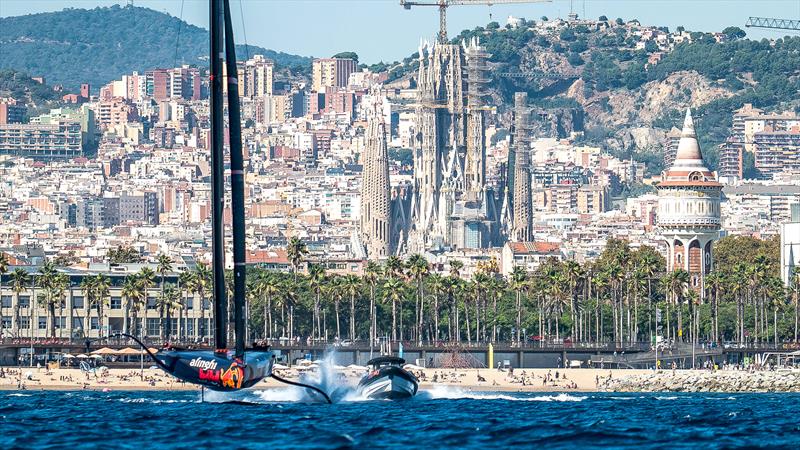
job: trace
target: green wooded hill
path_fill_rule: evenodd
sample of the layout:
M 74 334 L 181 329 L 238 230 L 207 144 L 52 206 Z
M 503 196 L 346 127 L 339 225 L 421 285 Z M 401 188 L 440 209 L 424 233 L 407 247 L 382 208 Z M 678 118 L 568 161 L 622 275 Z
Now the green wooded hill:
M 81 82 L 88 82 L 97 87 L 127 73 L 161 67 L 172 67 L 176 64 L 207 65 L 208 42 L 207 30 L 188 24 L 173 16 L 146 8 L 113 6 L 93 9 L 67 9 L 57 12 L 0 18 L 0 69 L 14 69 L 35 76 L 45 76 L 49 84 L 59 83 L 73 91 Z M 311 58 L 288 54 L 253 46 L 238 46 L 238 55 L 243 58 L 248 54 L 262 54 L 274 60 L 280 66 L 289 68 L 310 66 Z

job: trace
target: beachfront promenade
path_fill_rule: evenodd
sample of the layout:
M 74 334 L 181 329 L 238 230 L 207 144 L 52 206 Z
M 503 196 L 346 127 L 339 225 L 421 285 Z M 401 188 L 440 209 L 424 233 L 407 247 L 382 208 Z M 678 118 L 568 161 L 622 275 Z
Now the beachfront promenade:
M 659 345 L 657 353 L 649 343 L 598 343 L 542 342 L 529 341 L 521 344 L 512 342 L 484 343 L 449 343 L 379 342 L 371 346 L 368 341 L 316 342 L 297 340 L 290 342 L 285 340 L 272 343 L 272 348 L 280 352 L 282 362 L 290 365 L 298 359 L 319 359 L 332 350 L 336 363 L 341 365 L 364 364 L 372 357 L 386 353 L 400 354 L 402 345 L 402 355 L 407 361 L 430 368 L 445 367 L 468 368 L 495 367 L 500 364 L 518 368 L 592 367 L 599 368 L 653 368 L 657 356 L 663 367 L 691 368 L 693 357 L 696 366 L 708 362 L 738 364 L 750 358 L 771 353 L 787 354 L 798 350 L 796 343 L 756 344 L 693 345 L 680 343 L 669 346 Z M 34 364 L 60 360 L 63 355 L 89 354 L 103 347 L 119 350 L 138 346 L 126 339 L 110 339 L 91 342 L 88 349 L 84 340 L 51 339 L 53 340 L 33 340 Z M 31 365 L 30 339 L 5 339 L 0 344 L 0 365 Z M 115 365 L 136 362 L 137 358 L 112 358 L 108 360 Z M 159 348 L 161 344 L 153 340 L 147 342 L 150 347 Z M 203 348 L 195 344 L 184 344 L 191 347 Z

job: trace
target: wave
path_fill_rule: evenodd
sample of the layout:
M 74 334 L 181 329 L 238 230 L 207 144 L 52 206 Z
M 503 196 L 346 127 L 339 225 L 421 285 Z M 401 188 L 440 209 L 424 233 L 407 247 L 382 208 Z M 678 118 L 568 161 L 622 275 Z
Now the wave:
M 160 404 L 185 403 L 195 403 L 191 400 L 177 399 L 162 399 L 140 398 L 121 398 L 117 400 L 123 403 L 137 403 Z
M 11 393 L 13 394 L 9 394 L 6 396 L 13 397 L 30 397 L 33 395 L 31 394 L 27 394 L 15 393 Z
M 557 402 L 579 402 L 589 398 L 585 396 L 577 396 L 564 393 L 553 395 L 520 396 L 493 392 L 481 392 L 462 390 L 464 389 L 445 386 L 437 386 L 432 388 L 421 391 L 417 394 L 417 398 L 428 399 L 464 399 L 487 400 L 526 401 Z

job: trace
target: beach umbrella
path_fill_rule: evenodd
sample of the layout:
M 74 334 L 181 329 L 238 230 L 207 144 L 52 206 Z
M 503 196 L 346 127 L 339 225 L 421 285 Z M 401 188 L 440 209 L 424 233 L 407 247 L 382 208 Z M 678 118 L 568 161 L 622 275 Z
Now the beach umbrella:
M 121 355 L 139 355 L 143 353 L 143 351 L 142 350 L 138 350 L 128 347 L 117 351 L 116 354 Z
M 117 354 L 117 350 L 112 349 L 108 347 L 104 347 L 102 348 L 91 352 L 92 355 L 113 355 Z
M 70 354 L 66 353 L 68 354 L 62 354 L 62 359 L 69 359 L 74 358 L 74 356 Z
M 75 357 L 80 358 L 88 358 L 88 356 L 84 354 L 79 354 Z
M 289 368 L 290 367 L 280 364 L 274 364 L 273 369 L 276 370 L 284 370 Z

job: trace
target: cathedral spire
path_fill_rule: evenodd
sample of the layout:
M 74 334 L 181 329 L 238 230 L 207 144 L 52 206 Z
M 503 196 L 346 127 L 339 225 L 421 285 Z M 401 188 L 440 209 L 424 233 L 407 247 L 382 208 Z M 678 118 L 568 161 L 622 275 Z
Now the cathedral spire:
M 368 257 L 372 259 L 388 257 L 393 253 L 391 233 L 392 227 L 391 200 L 387 143 L 385 125 L 381 109 L 382 101 L 382 94 L 378 91 L 373 91 L 374 104 L 370 106 L 363 157 L 363 174 L 361 190 L 361 214 L 360 227 L 362 240 L 365 245 Z
M 528 129 L 529 113 L 527 103 L 527 93 L 517 92 L 515 96 L 515 122 L 514 149 L 515 155 L 514 174 L 513 197 L 512 205 L 513 209 L 513 225 L 511 239 L 518 242 L 528 242 L 532 240 L 532 227 L 533 217 L 531 201 L 530 145 L 527 133 Z

